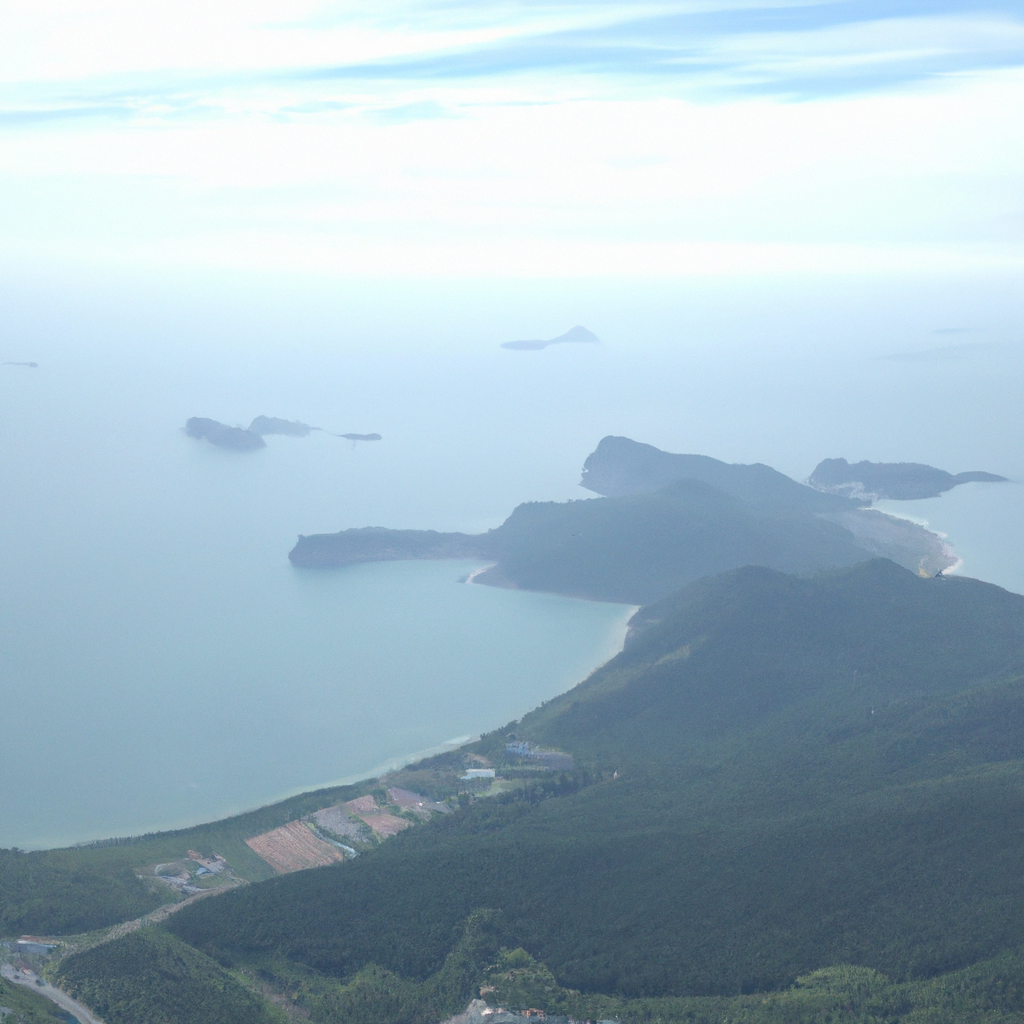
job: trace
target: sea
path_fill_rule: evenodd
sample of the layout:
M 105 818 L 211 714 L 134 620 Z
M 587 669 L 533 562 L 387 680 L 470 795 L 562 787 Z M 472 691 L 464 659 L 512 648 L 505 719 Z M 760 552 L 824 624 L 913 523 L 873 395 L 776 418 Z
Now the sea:
M 184 826 L 252 808 L 290 794 L 367 776 L 506 724 L 573 685 L 621 648 L 631 607 L 466 584 L 478 561 L 394 562 L 327 571 L 297 570 L 286 558 L 298 535 L 362 526 L 480 531 L 497 526 L 519 502 L 587 500 L 577 481 L 586 456 L 608 433 L 735 462 L 764 462 L 803 481 L 822 457 L 923 462 L 953 471 L 986 470 L 1010 477 L 1006 484 L 970 484 L 931 500 L 880 504 L 944 534 L 962 561 L 957 571 L 1024 593 L 1024 403 L 1018 401 L 1024 366 L 1022 289 L 1009 276 L 713 277 L 682 280 L 588 279 L 490 281 L 351 281 L 216 274 L 90 274 L 69 270 L 49 275 L 8 271 L 0 282 L 0 598 L 0 845 L 34 849 Z M 256 453 L 229 452 L 186 436 L 181 427 L 193 415 L 245 427 L 257 414 L 294 419 L 323 429 L 303 438 L 274 436 Z M 602 340 L 526 351 L 501 348 L 503 341 L 553 338 L 579 323 Z M 340 439 L 346 432 L 382 434 L 376 443 Z

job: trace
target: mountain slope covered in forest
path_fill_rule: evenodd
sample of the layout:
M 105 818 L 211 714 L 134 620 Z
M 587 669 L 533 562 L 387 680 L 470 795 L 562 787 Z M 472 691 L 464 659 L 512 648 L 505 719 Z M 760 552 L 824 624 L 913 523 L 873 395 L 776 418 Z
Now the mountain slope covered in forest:
M 560 985 L 587 993 L 634 998 L 711 995 L 784 988 L 800 975 L 842 963 L 871 969 L 903 982 L 960 969 L 1024 943 L 1024 849 L 1019 841 L 1024 803 L 1024 598 L 975 581 L 919 578 L 889 563 L 877 561 L 806 580 L 751 568 L 695 585 L 643 614 L 628 649 L 578 687 L 478 745 L 481 756 L 498 756 L 512 737 L 560 744 L 583 765 L 560 797 L 485 799 L 446 819 L 404 834 L 352 864 L 279 878 L 184 910 L 167 925 L 177 936 L 225 962 L 286 973 L 299 969 L 341 982 L 373 967 L 422 984 L 440 970 L 473 912 L 498 912 L 506 946 L 521 946 L 549 968 Z

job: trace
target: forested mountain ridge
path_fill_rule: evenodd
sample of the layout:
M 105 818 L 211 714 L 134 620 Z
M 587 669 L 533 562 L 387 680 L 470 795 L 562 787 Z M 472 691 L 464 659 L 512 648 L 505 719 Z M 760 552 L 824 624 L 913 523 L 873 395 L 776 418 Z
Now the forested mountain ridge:
M 963 578 L 921 578 L 884 559 L 803 579 L 753 565 L 705 579 L 635 613 L 624 651 L 586 680 L 525 716 L 519 729 L 539 742 L 558 745 L 581 755 L 601 750 L 620 759 L 657 758 L 675 753 L 685 740 L 758 724 L 792 704 L 817 698 L 832 712 L 853 708 L 880 708 L 895 701 L 938 696 L 962 690 L 971 683 L 1024 674 L 1024 598 L 980 581 Z

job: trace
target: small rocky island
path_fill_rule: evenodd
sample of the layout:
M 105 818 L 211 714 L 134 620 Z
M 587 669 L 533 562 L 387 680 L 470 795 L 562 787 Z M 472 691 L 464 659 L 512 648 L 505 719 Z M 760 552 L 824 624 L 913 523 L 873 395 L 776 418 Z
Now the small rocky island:
M 254 418 L 248 428 L 232 427 L 212 419 L 201 417 L 193 417 L 188 420 L 184 429 L 189 436 L 199 439 L 204 439 L 219 447 L 236 451 L 251 451 L 266 447 L 265 435 L 277 435 L 302 438 L 314 431 L 328 432 L 319 427 L 314 427 L 301 422 L 261 415 Z M 346 433 L 330 435 L 353 441 L 379 441 L 383 437 L 378 433 Z
M 934 497 L 961 484 L 972 482 L 1005 482 L 1007 478 L 986 472 L 976 471 L 953 474 L 924 464 L 910 463 L 873 463 L 865 460 L 851 465 L 844 457 L 821 461 L 806 482 L 821 492 L 843 495 L 868 503 L 881 499 L 909 500 Z
M 189 436 L 198 439 L 205 439 L 215 446 L 236 451 L 251 451 L 266 447 L 266 443 L 258 433 L 238 427 L 232 427 L 212 419 L 201 417 L 192 417 L 186 422 L 185 431 Z
M 537 351 L 555 345 L 567 343 L 599 343 L 600 339 L 584 327 L 577 325 L 562 335 L 548 340 L 519 340 L 502 343 L 501 347 L 506 349 L 520 351 Z
M 275 417 L 260 415 L 253 420 L 248 429 L 250 432 L 260 435 L 282 435 L 296 437 L 307 437 L 311 431 L 322 429 L 307 425 L 298 421 L 290 421 Z

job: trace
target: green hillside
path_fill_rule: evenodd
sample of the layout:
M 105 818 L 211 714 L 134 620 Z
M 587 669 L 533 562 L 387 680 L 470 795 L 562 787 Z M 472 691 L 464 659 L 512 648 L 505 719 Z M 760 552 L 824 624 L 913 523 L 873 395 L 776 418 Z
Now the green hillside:
M 499 564 L 478 577 L 479 581 L 643 605 L 661 598 L 696 579 L 747 564 L 765 565 L 785 572 L 808 573 L 826 567 L 861 562 L 867 553 L 842 526 L 821 518 L 796 504 L 767 510 L 701 481 L 680 480 L 652 493 L 558 503 L 522 504 L 488 539 L 488 552 Z
M 952 693 L 980 681 L 1024 673 L 1024 598 L 975 580 L 952 577 L 923 579 L 881 559 L 805 580 L 752 566 L 703 580 L 639 611 L 631 622 L 631 637 L 622 653 L 587 680 L 523 718 L 522 733 L 578 753 L 622 760 L 661 758 L 687 740 L 757 725 L 792 705 L 810 701 L 809 719 L 842 709 L 870 711 L 900 700 Z
M 479 744 L 480 752 L 498 754 L 511 734 L 563 746 L 584 765 L 563 797 L 509 793 L 398 837 L 354 863 L 276 879 L 186 909 L 167 924 L 174 934 L 228 964 L 300 968 L 341 984 L 371 967 L 423 985 L 441 969 L 471 914 L 483 908 L 500 912 L 508 948 L 521 946 L 549 969 L 559 985 L 595 997 L 644 999 L 785 990 L 798 978 L 841 963 L 880 972 L 897 984 L 939 977 L 1024 945 L 1024 598 L 968 580 L 924 580 L 882 561 L 804 581 L 752 568 L 700 583 L 641 615 L 635 638 L 619 657 L 574 690 Z
M 71 957 L 62 962 L 57 976 L 60 985 L 110 1024 L 285 1024 L 286 1016 L 207 957 L 159 929 L 149 928 Z
M 825 493 L 803 485 L 765 464 L 730 464 L 707 456 L 665 452 L 653 446 L 619 436 L 605 436 L 585 461 L 580 482 L 582 487 L 605 496 L 614 497 L 655 492 L 679 480 L 691 480 L 703 483 L 765 510 L 792 512 L 799 510 L 822 513 L 841 511 L 861 504 L 841 495 Z

